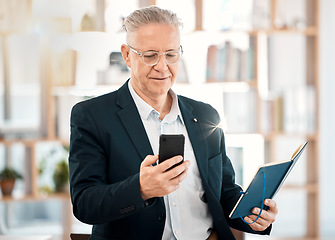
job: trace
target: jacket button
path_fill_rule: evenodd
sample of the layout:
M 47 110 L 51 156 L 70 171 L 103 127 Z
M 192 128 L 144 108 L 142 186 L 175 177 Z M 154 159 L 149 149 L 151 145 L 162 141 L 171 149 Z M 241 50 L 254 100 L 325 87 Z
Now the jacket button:
M 162 221 L 166 218 L 164 218 L 164 214 L 162 213 L 161 212 L 158 216 L 158 220 L 161 221 Z

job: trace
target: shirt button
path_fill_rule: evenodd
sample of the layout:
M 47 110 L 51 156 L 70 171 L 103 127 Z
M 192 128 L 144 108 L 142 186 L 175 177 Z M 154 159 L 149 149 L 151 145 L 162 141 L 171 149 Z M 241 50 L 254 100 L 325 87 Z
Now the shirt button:
M 165 220 L 164 219 L 164 214 L 162 213 L 161 212 L 158 216 L 158 220 L 161 221 Z
M 177 205 L 176 202 L 172 202 L 172 205 L 175 206 Z

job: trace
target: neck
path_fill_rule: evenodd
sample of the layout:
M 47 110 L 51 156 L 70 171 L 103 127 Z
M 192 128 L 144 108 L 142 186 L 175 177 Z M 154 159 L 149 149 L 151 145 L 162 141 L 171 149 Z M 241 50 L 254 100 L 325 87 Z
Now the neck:
M 165 96 L 162 96 L 158 98 L 142 97 L 141 95 L 140 97 L 158 112 L 160 113 L 159 119 L 162 120 L 163 120 L 166 115 L 170 112 L 172 104 L 172 98 L 168 92 Z
M 168 92 L 167 94 L 164 99 L 163 99 L 159 102 L 156 103 L 156 105 L 152 105 L 150 104 L 154 109 L 160 113 L 159 119 L 162 120 L 163 120 L 166 115 L 170 112 L 172 104 L 172 98 L 170 94 Z
M 171 96 L 169 93 L 163 94 L 165 95 L 153 96 L 148 96 L 144 94 L 143 94 L 139 91 L 136 90 L 133 85 L 134 92 L 135 91 L 140 98 L 141 98 L 154 109 L 158 112 L 160 113 L 159 119 L 162 120 L 163 120 L 166 115 L 170 112 L 172 104 L 172 100 L 173 101 Z

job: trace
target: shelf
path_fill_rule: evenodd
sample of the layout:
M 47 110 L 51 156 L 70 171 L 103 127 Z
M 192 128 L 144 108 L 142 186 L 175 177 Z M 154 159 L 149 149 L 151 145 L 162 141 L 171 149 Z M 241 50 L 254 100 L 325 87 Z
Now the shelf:
M 206 82 L 206 84 L 221 84 L 225 85 L 232 84 L 245 84 L 253 86 L 256 86 L 256 80 L 252 79 L 248 80 L 238 80 L 240 79 L 232 80 L 225 80 L 221 81 L 213 79 L 208 79 Z
M 274 139 L 282 136 L 286 137 L 299 138 L 304 138 L 307 140 L 313 141 L 317 141 L 318 139 L 318 133 L 304 133 L 298 132 L 294 133 L 278 132 L 274 132 L 270 133 L 259 133 L 264 136 L 265 140 L 266 140 L 270 141 Z
M 317 36 L 318 34 L 318 29 L 313 26 L 309 26 L 311 27 L 301 28 L 302 29 L 294 28 L 284 28 L 280 29 L 278 28 L 258 29 L 246 30 L 248 29 L 239 29 L 221 30 L 213 31 L 199 30 L 193 31 L 196 33 L 201 32 L 205 33 L 209 33 L 221 35 L 238 34 L 244 34 L 252 36 L 256 36 L 260 33 L 271 34 L 277 33 L 286 34 L 301 34 L 309 36 Z
M 51 240 L 53 239 L 51 235 L 43 235 L 27 236 L 23 236 L 15 235 L 11 236 L 5 235 L 7 236 L 0 236 L 0 240 Z
M 285 190 L 305 190 L 309 193 L 317 194 L 319 192 L 319 188 L 318 188 L 317 184 L 306 184 L 304 185 L 284 185 L 282 189 Z
M 70 194 L 68 193 L 53 193 L 51 194 L 40 194 L 36 196 L 32 195 L 18 196 L 4 196 L 0 197 L 0 202 L 19 202 L 38 201 L 45 201 L 53 199 L 58 200 L 69 200 L 70 198 Z
M 275 132 L 271 133 L 254 132 L 240 133 L 230 132 L 226 130 L 226 134 L 257 134 L 263 136 L 266 141 L 271 141 L 279 137 L 297 138 L 301 138 L 305 139 L 309 141 L 317 141 L 319 137 L 317 133 L 311 134 L 298 132 L 296 133 Z
M 226 92 L 245 92 L 250 90 L 250 88 L 257 88 L 257 82 L 254 80 L 235 80 L 237 81 L 231 80 L 227 80 L 221 81 L 213 80 L 209 79 L 205 84 L 213 85 L 215 84 L 221 87 L 222 87 L 223 91 Z
M 68 146 L 69 144 L 69 140 L 66 140 L 58 138 L 37 138 L 35 139 L 0 139 L 0 144 L 2 144 L 6 146 L 9 146 L 14 144 L 21 143 L 25 145 L 26 146 L 32 146 L 40 142 L 46 142 L 57 141 L 62 143 L 63 145 Z
M 316 27 L 306 27 L 308 28 L 300 29 L 289 28 L 279 29 L 274 29 L 276 28 L 271 29 L 267 29 L 261 30 L 262 29 L 252 31 L 251 30 L 252 34 L 264 33 L 268 35 L 275 34 L 279 34 L 277 33 L 284 34 L 300 34 L 308 36 L 316 36 L 318 35 L 318 31 Z

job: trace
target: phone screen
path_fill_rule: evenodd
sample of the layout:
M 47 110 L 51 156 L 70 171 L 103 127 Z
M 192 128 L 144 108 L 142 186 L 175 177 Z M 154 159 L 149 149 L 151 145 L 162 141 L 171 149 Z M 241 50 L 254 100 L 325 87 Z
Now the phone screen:
M 159 163 L 160 163 L 166 160 L 175 156 L 180 155 L 184 158 L 184 150 L 185 138 L 183 134 L 162 134 L 161 136 L 160 134 L 159 151 Z M 174 167 L 182 163 L 184 161 L 182 160 L 181 162 L 171 167 L 169 170 Z

